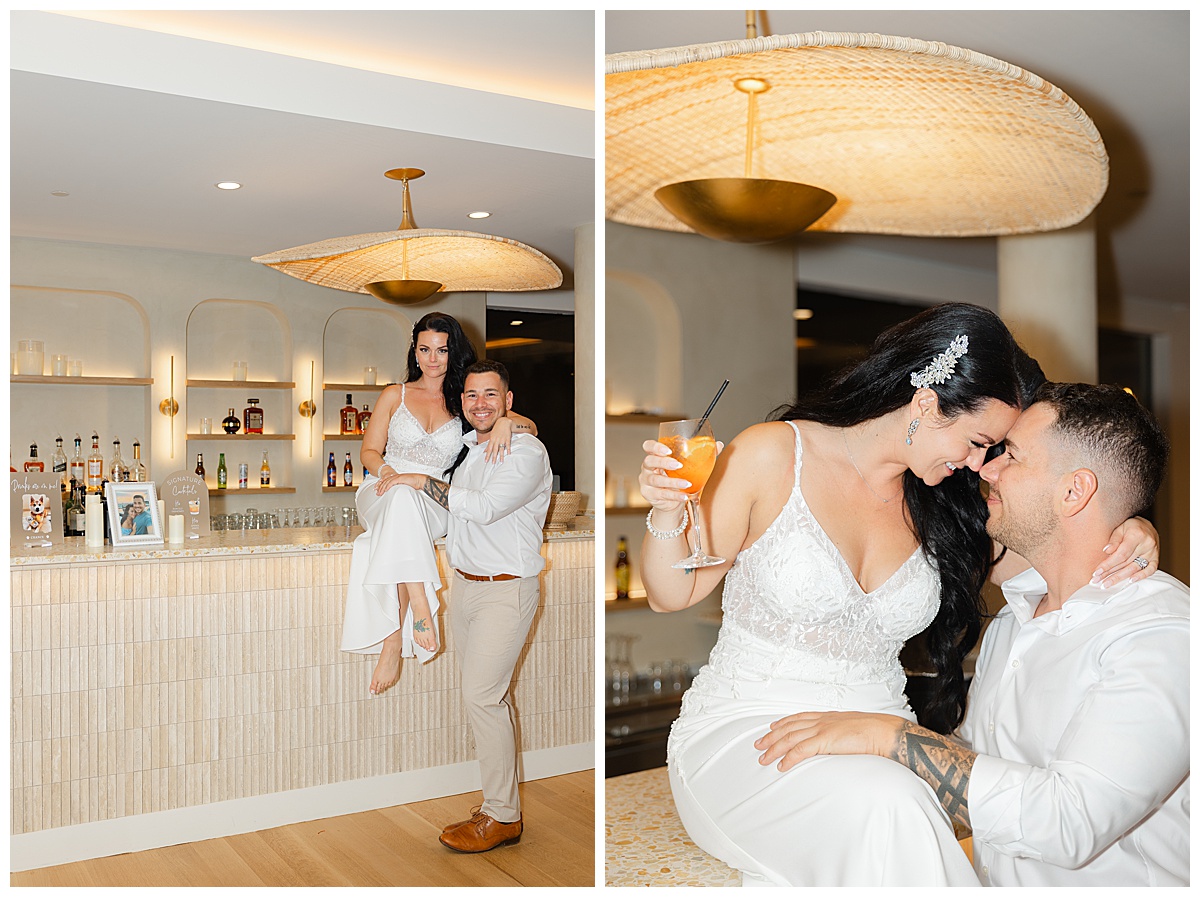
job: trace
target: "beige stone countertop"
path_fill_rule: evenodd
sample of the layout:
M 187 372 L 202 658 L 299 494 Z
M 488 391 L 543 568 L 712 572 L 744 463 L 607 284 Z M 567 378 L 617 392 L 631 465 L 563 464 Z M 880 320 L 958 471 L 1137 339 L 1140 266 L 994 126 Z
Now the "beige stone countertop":
M 63 544 L 45 548 L 14 546 L 10 551 L 10 566 L 45 566 L 103 561 L 115 562 L 257 554 L 272 554 L 349 549 L 354 538 L 363 531 L 361 527 L 339 527 L 317 528 L 282 528 L 263 530 L 214 531 L 209 535 L 187 540 L 181 545 L 143 545 L 118 548 L 106 543 L 102 548 L 88 548 L 83 537 L 66 537 Z M 563 529 L 544 530 L 545 542 L 595 539 L 595 518 L 580 516 Z

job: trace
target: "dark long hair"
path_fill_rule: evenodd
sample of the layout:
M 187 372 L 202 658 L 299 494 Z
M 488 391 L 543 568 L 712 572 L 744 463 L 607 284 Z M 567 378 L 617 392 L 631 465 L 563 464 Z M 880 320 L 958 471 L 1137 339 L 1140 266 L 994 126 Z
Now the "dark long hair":
M 771 419 L 812 421 L 841 429 L 883 416 L 911 402 L 914 391 L 909 374 L 921 371 L 959 335 L 968 336 L 968 352 L 958 359 L 952 376 L 944 383 L 930 385 L 938 395 L 940 414 L 949 418 L 980 410 L 991 398 L 1020 410 L 1031 403 L 1034 391 L 1045 379 L 1038 364 L 1021 349 L 998 316 L 986 309 L 959 302 L 932 307 L 879 335 L 865 359 L 845 369 L 792 405 L 776 409 Z M 939 611 L 925 634 L 929 656 L 936 670 L 932 698 L 920 722 L 939 732 L 950 732 L 962 721 L 966 691 L 961 662 L 977 640 L 985 611 L 981 593 L 993 562 L 991 540 L 985 530 L 987 515 L 978 474 L 965 467 L 932 488 L 924 485 L 910 470 L 904 472 L 903 489 L 910 524 L 926 555 L 934 561 L 942 587 Z
M 461 396 L 464 386 L 466 369 L 477 360 L 475 349 L 454 317 L 441 312 L 429 312 L 414 324 L 408 355 L 406 382 L 412 383 L 421 377 L 421 371 L 416 358 L 416 346 L 418 334 L 433 331 L 447 334 L 448 360 L 447 374 L 443 381 L 443 395 L 447 410 L 456 417 L 462 418 Z

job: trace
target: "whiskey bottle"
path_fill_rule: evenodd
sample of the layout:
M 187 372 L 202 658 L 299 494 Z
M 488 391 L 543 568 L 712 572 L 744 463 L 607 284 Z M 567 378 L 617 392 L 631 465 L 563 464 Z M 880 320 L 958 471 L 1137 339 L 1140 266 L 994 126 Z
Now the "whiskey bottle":
M 99 439 L 97 431 L 93 431 L 91 452 L 88 457 L 86 471 L 86 489 L 89 494 L 103 494 L 104 472 L 104 460 L 99 449 Z
M 337 484 L 337 470 L 333 451 L 330 452 L 327 468 L 327 485 L 334 488 Z
M 260 485 L 263 487 L 269 487 L 271 472 L 268 457 L 268 451 L 264 450 L 262 454 L 262 460 L 260 472 Z
M 203 479 L 204 479 L 206 473 L 203 461 L 202 453 L 198 453 L 197 458 L 197 464 L 195 470 L 196 475 Z
M 263 434 L 264 414 L 263 409 L 259 407 L 259 399 L 255 398 L 247 398 L 248 406 L 244 411 L 244 428 L 246 433 L 250 433 Z
M 357 421 L 358 432 L 365 434 L 372 414 L 367 403 L 364 403 L 362 411 L 358 412 Z
M 119 439 L 114 439 L 114 454 L 109 467 L 109 481 L 114 483 L 125 482 L 128 478 L 128 469 L 121 456 Z
M 228 434 L 236 434 L 241 427 L 241 422 L 235 414 L 235 409 L 230 407 L 227 417 L 223 420 L 222 424 L 224 431 Z
M 343 474 L 344 480 L 343 485 L 352 487 L 354 471 L 350 452 L 346 452 L 345 463 L 343 469 Z
M 141 449 L 139 440 L 135 439 L 133 445 L 133 462 L 128 471 L 129 480 L 133 482 L 149 482 L 147 467 L 141 461 Z
M 30 447 L 30 453 L 29 457 L 24 463 L 24 472 L 29 473 L 29 472 L 40 473 L 44 472 L 44 463 L 38 458 L 38 451 L 36 443 L 32 443 Z
M 616 595 L 617 600 L 624 600 L 629 598 L 630 577 L 630 565 L 628 557 L 628 546 L 626 537 L 622 536 L 618 538 L 615 569 Z
M 341 410 L 341 414 L 340 431 L 341 435 L 353 435 L 358 433 L 358 410 L 352 403 L 352 394 L 347 394 L 346 399 L 346 404 Z
M 220 452 L 217 473 L 217 488 L 222 490 L 227 488 L 228 473 L 225 458 L 225 454 Z
M 68 479 L 73 480 L 82 487 L 85 483 L 86 473 L 86 464 L 82 455 L 81 446 L 82 441 L 79 433 L 76 433 L 74 440 L 74 454 L 68 464 L 69 475 Z
M 60 482 L 60 490 L 65 494 L 69 487 L 68 461 L 65 453 L 63 449 L 63 438 L 59 435 L 55 439 L 56 448 L 52 460 L 52 472 L 58 474 Z

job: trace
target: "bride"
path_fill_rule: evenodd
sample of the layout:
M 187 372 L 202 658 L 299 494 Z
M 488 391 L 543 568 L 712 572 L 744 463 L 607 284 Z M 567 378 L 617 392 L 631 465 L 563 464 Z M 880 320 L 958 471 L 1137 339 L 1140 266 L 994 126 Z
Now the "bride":
M 354 541 L 341 649 L 346 652 L 380 654 L 369 688 L 371 695 L 379 695 L 398 682 L 401 656 L 416 656 L 425 663 L 438 651 L 437 594 L 441 581 L 433 542 L 447 532 L 447 511 L 423 493 L 399 484 L 400 473 L 422 473 L 444 480 L 464 451 L 461 401 L 466 369 L 477 360 L 475 351 L 455 317 L 432 311 L 414 325 L 408 357 L 406 382 L 383 389 L 363 439 L 360 459 L 367 472 L 355 495 L 358 517 L 365 530 Z M 513 413 L 497 422 L 488 450 L 488 460 L 502 463 L 515 429 L 537 434 L 532 421 Z
M 995 314 L 973 305 L 951 304 L 932 308 L 880 335 L 867 358 L 771 422 L 754 426 L 737 436 L 722 454 L 703 494 L 704 548 L 734 562 L 688 572 L 670 567 L 686 553 L 686 520 L 679 481 L 661 472 L 679 465 L 660 442 L 648 441 L 639 479 L 642 494 L 652 505 L 641 559 L 650 606 L 659 611 L 681 610 L 706 597 L 725 575 L 722 626 L 711 657 L 688 691 L 668 742 L 668 773 L 679 816 L 696 845 L 741 871 L 746 885 L 978 885 L 978 881 L 933 790 L 907 768 L 874 756 L 817 756 L 784 773 L 761 765 L 754 743 L 779 718 L 806 710 L 871 710 L 915 719 L 904 694 L 905 676 L 897 656 L 905 640 L 924 631 L 938 672 L 926 726 L 948 733 L 961 721 L 966 696 L 961 662 L 980 632 L 982 588 L 994 556 L 977 474 L 990 447 L 1000 442 L 1044 377 Z M 1157 558 L 1155 536 L 1144 523 L 1125 523 L 1112 539 L 1115 549 L 1100 576 L 1135 571 L 1134 555 Z

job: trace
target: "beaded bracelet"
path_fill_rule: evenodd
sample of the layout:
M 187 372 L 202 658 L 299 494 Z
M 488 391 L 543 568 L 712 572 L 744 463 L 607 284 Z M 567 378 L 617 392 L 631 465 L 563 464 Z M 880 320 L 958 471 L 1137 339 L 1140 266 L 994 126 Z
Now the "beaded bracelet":
M 652 523 L 653 507 L 648 513 L 646 519 L 646 526 L 649 534 L 658 539 L 672 539 L 682 535 L 688 523 L 688 512 L 685 504 L 683 517 L 681 522 L 675 530 L 665 532 L 657 530 Z

